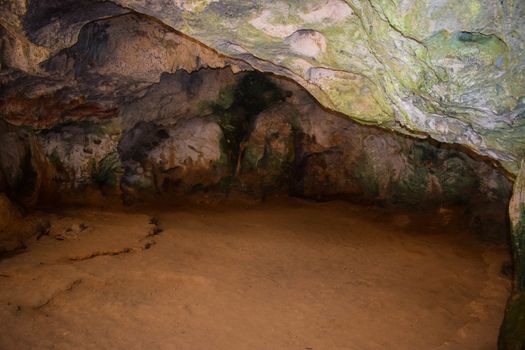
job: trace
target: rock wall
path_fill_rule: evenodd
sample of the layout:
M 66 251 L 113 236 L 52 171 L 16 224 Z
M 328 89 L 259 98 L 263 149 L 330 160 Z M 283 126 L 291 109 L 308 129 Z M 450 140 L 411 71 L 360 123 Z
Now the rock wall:
M 499 349 L 521 349 L 525 348 L 525 161 L 522 161 L 520 171 L 514 185 L 513 195 L 510 202 L 509 209 L 511 224 L 511 234 L 514 262 L 515 276 L 513 292 L 508 302 L 505 318 L 500 331 L 499 344 Z
M 55 198 L 58 193 L 84 193 L 89 189 L 120 194 L 130 202 L 148 194 L 185 193 L 199 191 L 239 191 L 260 197 L 277 192 L 317 198 L 343 197 L 384 203 L 448 205 L 460 203 L 471 211 L 472 227 L 501 233 L 511 184 L 494 166 L 457 148 L 429 141 L 427 136 L 444 143 L 461 145 L 500 163 L 513 178 L 525 153 L 525 1 L 439 0 L 412 1 L 404 0 L 221 1 L 68 0 L 24 1 L 0 0 L 0 191 L 26 205 L 34 205 L 38 199 Z M 267 81 L 245 72 L 255 69 L 293 79 L 325 107 L 365 123 L 421 138 L 413 139 L 357 124 L 319 107 L 303 90 L 285 80 Z M 516 262 L 524 256 L 519 243 L 524 234 L 513 226 Z M 513 348 L 503 334 L 502 348 Z
M 251 67 L 291 78 L 304 87 L 325 106 L 364 122 L 418 136 L 428 135 L 441 142 L 462 144 L 479 153 L 501 162 L 509 172 L 516 174 L 520 160 L 524 156 L 525 100 L 525 2 L 513 0 L 423 0 L 366 0 L 250 1 L 86 0 L 20 1 L 9 0 L 0 2 L 2 34 L 2 67 L 55 80 L 55 73 L 72 67 L 61 53 L 67 52 L 66 57 L 76 59 L 81 55 L 90 59 L 73 64 L 77 73 L 116 74 L 128 80 L 131 75 L 142 83 L 156 81 L 159 71 L 173 72 L 172 58 L 179 44 L 169 33 L 173 27 L 228 56 L 248 63 Z M 115 40 L 121 33 L 121 23 L 126 25 L 125 34 L 135 25 L 134 37 L 128 41 Z M 98 43 L 87 48 L 77 44 L 77 39 Z M 96 48 L 113 48 L 112 52 L 100 55 Z M 113 91 L 114 76 L 103 88 Z M 133 54 L 133 60 L 121 65 L 117 63 L 128 58 L 128 52 Z M 199 55 L 205 58 L 210 50 L 201 48 Z M 199 66 L 198 62 L 184 62 L 185 67 Z M 52 67 L 39 65 L 46 60 L 53 62 Z M 136 17 L 139 12 L 151 17 Z M 208 61 L 209 67 L 218 62 Z
M 0 111 L 4 125 L 0 133 L 6 151 L 0 154 L 0 190 L 26 204 L 34 204 L 37 199 L 65 197 L 91 189 L 122 195 L 127 202 L 153 195 L 202 191 L 230 192 L 239 191 L 259 198 L 277 192 L 322 199 L 338 197 L 415 206 L 464 204 L 473 210 L 473 225 L 497 232 L 510 191 L 510 182 L 494 167 L 457 149 L 360 125 L 321 107 L 305 90 L 290 80 L 249 72 L 252 68 L 244 62 L 223 56 L 149 17 L 130 12 L 107 3 L 86 3 L 87 9 L 81 13 L 72 2 L 66 9 L 60 1 L 42 7 L 51 13 L 62 9 L 55 22 L 43 24 L 50 19 L 38 10 L 22 9 L 33 22 L 27 32 L 31 40 L 15 34 L 25 25 L 11 16 L 4 54 L 38 49 L 32 41 L 57 48 L 39 51 L 45 56 L 40 64 L 27 61 L 21 67 L 17 58 L 3 60 Z M 297 54 L 316 57 L 327 49 L 327 42 L 313 31 L 300 31 L 285 40 Z M 354 108 L 373 109 L 362 89 L 352 93 Z M 331 13 L 343 17 L 352 13 L 330 1 Z M 332 73 L 316 70 L 316 77 L 330 79 Z M 87 21 L 90 13 L 104 14 L 99 20 Z M 317 9 L 305 18 L 328 15 Z M 344 78 L 351 82 L 362 79 L 356 76 Z M 265 25 L 260 19 L 255 26 Z
M 45 129 L 27 130 L 10 126 L 0 136 L 12 151 L 3 156 L 2 162 L 6 191 L 15 197 L 24 193 L 32 198 L 44 192 L 41 198 L 66 199 L 92 190 L 121 195 L 126 204 L 162 196 L 168 198 L 193 193 L 243 193 L 259 199 L 274 194 L 288 194 L 322 200 L 340 198 L 376 203 L 416 207 L 429 206 L 463 206 L 467 211 L 472 229 L 484 239 L 505 237 L 505 213 L 511 189 L 510 182 L 497 167 L 458 149 L 429 141 L 411 138 L 356 123 L 322 108 L 307 92 L 293 82 L 255 72 L 233 73 L 230 68 L 202 69 L 191 74 L 183 71 L 162 75 L 160 82 L 143 90 L 140 99 L 122 102 L 119 117 L 68 121 Z M 35 148 L 46 157 L 45 164 L 39 167 L 22 165 L 24 161 L 34 164 L 29 139 L 36 141 Z M 35 186 L 30 182 L 15 183 L 13 179 L 39 178 L 42 170 L 53 180 Z
M 12 253 L 24 248 L 28 240 L 36 235 L 45 234 L 49 228 L 49 222 L 42 218 L 37 217 L 26 212 L 11 202 L 4 194 L 0 193 L 0 255 Z

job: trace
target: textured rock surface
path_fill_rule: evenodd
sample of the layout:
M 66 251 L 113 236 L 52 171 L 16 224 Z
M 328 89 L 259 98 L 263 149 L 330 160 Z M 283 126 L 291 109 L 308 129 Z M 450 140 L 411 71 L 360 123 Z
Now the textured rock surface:
M 222 156 L 221 143 L 223 136 L 221 128 L 215 121 L 208 118 L 194 118 L 179 121 L 175 126 L 163 127 L 155 124 L 139 123 L 125 135 L 119 145 L 119 151 L 122 157 L 125 171 L 123 182 L 123 189 L 129 196 L 134 191 L 146 190 L 158 192 L 168 192 L 175 191 L 190 192 L 195 185 L 208 186 L 219 182 L 225 174 L 221 171 L 220 162 Z
M 467 209 L 471 228 L 483 239 L 496 239 L 504 236 L 506 204 L 510 195 L 511 184 L 498 169 L 459 150 L 361 125 L 320 107 L 310 95 L 293 82 L 254 73 L 233 73 L 229 68 L 221 69 L 203 69 L 191 74 L 181 71 L 163 76 L 160 82 L 144 90 L 141 99 L 122 102 L 120 117 L 72 121 L 34 132 L 6 125 L 7 131 L 0 136 L 11 151 L 4 153 L 1 163 L 6 190 L 15 196 L 28 192 L 31 199 L 42 192 L 61 194 L 81 194 L 87 189 L 120 192 L 126 201 L 146 199 L 152 196 L 204 192 L 243 192 L 259 198 L 274 194 L 290 194 L 319 199 L 350 198 L 388 204 L 400 204 L 414 207 L 462 205 Z M 32 153 L 46 155 L 45 163 L 37 167 Z M 19 179 L 29 179 L 36 183 L 30 186 Z M 51 177 L 51 183 L 36 180 Z
M 509 209 L 512 231 L 511 235 L 514 260 L 515 277 L 513 294 L 509 299 L 505 318 L 502 325 L 499 340 L 499 349 L 523 349 L 525 346 L 525 162 L 522 162 L 519 174 L 514 184 L 513 195 L 510 202 Z
M 177 34 L 173 30 L 150 18 L 133 14 L 126 14 L 88 23 L 78 31 L 78 41 L 58 52 L 50 53 L 48 59 L 40 65 L 36 71 L 10 65 L 7 59 L 2 67 L 2 90 L 0 94 L 0 113 L 5 120 L 15 124 L 24 124 L 39 128 L 47 128 L 70 121 L 111 118 L 121 115 L 131 123 L 141 120 L 136 105 L 141 106 L 141 111 L 152 110 L 163 112 L 156 104 L 170 102 L 160 99 L 178 98 L 168 96 L 183 93 L 196 95 L 200 94 L 211 100 L 215 91 L 208 91 L 203 87 L 212 83 L 200 81 L 198 76 L 193 76 L 191 84 L 187 81 L 190 77 L 185 73 L 208 67 L 212 68 L 229 66 L 236 71 L 247 66 L 224 57 L 188 38 Z M 155 95 L 155 91 L 161 90 L 171 84 L 173 89 L 165 91 L 163 96 Z M 150 101 L 155 106 L 144 106 L 145 101 Z M 3 51 L 7 54 L 11 52 L 8 45 Z M 186 87 L 186 91 L 175 91 L 182 86 Z
M 238 189 L 258 195 L 282 191 L 313 197 L 354 196 L 389 202 L 414 203 L 457 203 L 468 199 L 482 203 L 504 203 L 509 193 L 509 182 L 490 166 L 452 149 L 364 127 L 321 109 L 308 94 L 284 79 L 272 83 L 248 73 L 235 74 L 252 66 L 294 78 L 326 105 L 362 120 L 395 129 L 413 122 L 414 114 L 404 115 L 401 110 L 433 106 L 432 118 L 421 111 L 419 121 L 448 137 L 446 141 L 468 145 L 479 136 L 471 122 L 467 128 L 458 117 L 436 119 L 442 105 L 456 106 L 446 98 L 460 98 L 449 85 L 454 81 L 431 78 L 437 70 L 431 48 L 438 50 L 447 68 L 470 70 L 464 84 L 476 83 L 476 92 L 487 93 L 479 79 L 495 82 L 500 78 L 483 73 L 483 63 L 492 62 L 506 78 L 514 68 L 513 79 L 521 79 L 518 53 L 497 37 L 445 29 L 468 24 L 451 22 L 436 27 L 428 23 L 398 23 L 393 20 L 407 11 L 415 15 L 428 7 L 454 10 L 448 2 L 421 5 L 376 3 L 356 4 L 333 0 L 317 3 L 281 5 L 266 9 L 264 4 L 238 3 L 207 2 L 175 4 L 161 1 L 147 6 L 129 2 L 127 10 L 107 2 L 85 1 L 81 4 L 64 1 L 17 3 L 3 2 L 4 16 L 1 107 L 2 119 L 26 129 L 1 133 L 11 150 L 2 154 L 2 187 L 18 196 L 23 186 L 32 202 L 39 191 L 78 190 L 87 187 L 122 189 L 131 193 L 139 189 L 161 193 L 167 190 Z M 169 24 L 227 51 L 249 37 L 245 50 L 256 50 L 258 58 L 245 52 L 230 59 L 180 34 L 153 18 L 129 12 L 131 7 L 162 19 L 169 15 Z M 211 35 L 204 25 L 222 29 L 213 35 L 229 35 L 232 40 L 226 49 L 223 41 L 208 42 L 199 36 Z M 507 134 L 494 133 L 502 144 L 511 136 L 513 148 L 522 142 L 519 125 Z M 470 102 L 496 104 L 503 101 L 472 94 L 460 104 L 466 111 Z M 520 27 L 519 19 L 512 17 L 522 9 L 518 3 L 505 17 L 508 25 Z M 442 86 L 439 104 L 435 104 L 430 90 Z M 490 49 L 500 54 L 494 63 L 484 50 Z M 411 127 L 411 132 L 429 131 L 419 124 Z M 464 50 L 470 59 L 453 61 Z M 267 62 L 259 60 L 264 52 L 273 52 Z M 276 9 L 287 15 L 277 21 Z M 417 92 L 407 79 L 419 82 Z M 508 147 L 502 151 L 505 157 L 514 152 Z M 352 34 L 353 40 L 333 41 Z M 300 72 L 294 65 L 299 61 L 305 67 Z M 518 111 L 521 101 L 517 101 L 510 109 Z M 228 15 L 228 29 L 224 27 L 223 15 Z M 519 91 L 519 81 L 508 82 Z M 457 112 L 467 119 L 470 112 Z
M 27 72 L 42 71 L 38 64 L 74 44 L 78 34 L 113 45 L 112 37 L 118 30 L 89 22 L 133 11 L 147 14 L 225 54 L 245 61 L 257 69 L 274 72 L 294 79 L 308 90 L 324 105 L 365 122 L 416 135 L 429 135 L 440 141 L 465 145 L 480 153 L 501 161 L 510 172 L 515 174 L 520 160 L 524 155 L 525 105 L 525 5 L 523 1 L 455 0 L 395 1 L 373 0 L 313 0 L 301 2 L 229 1 L 172 1 L 116 0 L 112 2 L 82 1 L 15 2 L 6 0 L 1 3 L 4 47 L 2 65 Z M 166 30 L 144 31 L 164 46 L 145 44 L 139 39 L 113 46 L 115 56 L 99 56 L 96 51 L 88 54 L 99 66 L 96 73 L 130 75 L 151 82 L 159 71 L 172 71 L 169 58 L 174 47 Z M 106 59 L 119 57 L 133 51 L 137 57 L 133 64 L 124 67 L 135 67 L 134 72 Z M 134 49 L 138 44 L 153 47 L 154 53 Z M 124 16 L 111 22 L 132 22 L 134 18 Z M 68 53 L 83 52 L 80 46 Z M 148 59 L 148 65 L 140 65 L 142 59 Z
M 33 205 L 37 203 L 39 195 L 46 195 L 48 184 L 52 176 L 52 171 L 47 165 L 48 161 L 42 148 L 35 136 L 32 132 L 15 127 L 0 120 L 0 143 L 2 146 L 0 154 L 0 192 L 15 197 L 24 204 Z
M 83 195 L 86 189 L 121 192 L 125 200 L 175 192 L 216 191 L 241 191 L 260 197 L 273 193 L 288 193 L 315 198 L 348 197 L 414 206 L 463 204 L 470 212 L 471 228 L 486 238 L 504 235 L 504 209 L 510 193 L 510 182 L 494 167 L 451 146 L 405 137 L 356 123 L 320 108 L 306 93 L 287 80 L 268 80 L 244 71 L 255 69 L 294 79 L 324 106 L 366 123 L 424 138 L 428 136 L 445 143 L 459 144 L 502 164 L 511 175 L 518 175 L 518 164 L 525 155 L 525 3 L 521 1 L 454 0 L 396 1 L 370 0 L 313 0 L 296 2 L 124 0 L 105 1 L 85 0 L 0 1 L 0 144 L 0 191 L 28 205 L 69 191 Z M 514 251 L 517 263 L 517 296 L 521 295 L 523 233 L 514 217 Z M 522 300 L 516 297 L 509 307 L 510 325 L 522 316 Z M 2 216 L 14 212 L 4 204 Z
M 7 253 L 19 250 L 24 249 L 28 240 L 36 235 L 46 234 L 49 224 L 45 219 L 32 215 L 25 214 L 21 209 L 13 204 L 4 194 L 0 193 L 0 254 Z
M 198 71 L 191 74 L 181 71 L 171 74 L 162 75 L 159 83 L 153 85 L 144 91 L 140 97 L 125 104 L 121 110 L 122 121 L 125 127 L 132 127 L 139 122 L 152 122 L 168 124 L 178 117 L 190 117 L 202 115 L 207 113 L 207 102 L 217 100 L 224 95 L 223 87 L 236 84 L 236 78 L 228 67 L 224 69 Z
M 17 222 L 22 220 L 22 214 L 18 211 L 4 194 L 0 194 L 0 216 L 3 220 L 0 220 L 0 252 L 7 250 L 12 250 L 18 248 L 21 244 L 19 235 L 13 234 L 12 228 L 13 222 Z
M 39 140 L 51 166 L 56 169 L 55 181 L 62 184 L 66 185 L 70 188 L 78 188 L 92 183 L 97 167 L 101 163 L 115 152 L 118 142 L 119 133 L 110 129 L 108 124 L 79 123 L 61 126 L 43 132 L 39 134 Z M 60 188 L 60 190 L 65 190 L 65 188 Z

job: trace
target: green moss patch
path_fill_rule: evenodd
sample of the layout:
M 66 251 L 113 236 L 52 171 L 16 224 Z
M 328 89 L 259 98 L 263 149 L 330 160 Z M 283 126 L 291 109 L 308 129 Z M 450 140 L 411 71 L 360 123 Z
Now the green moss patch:
M 426 203 L 430 173 L 428 169 L 424 167 L 416 167 L 411 173 L 403 178 L 398 182 L 394 184 L 392 189 L 394 201 L 411 206 L 421 205 L 422 203 Z
M 379 194 L 379 188 L 378 177 L 372 163 L 365 154 L 357 163 L 354 171 L 354 175 L 360 184 L 363 191 L 366 197 L 373 198 L 377 197 Z
M 259 113 L 276 103 L 283 100 L 285 96 L 284 92 L 264 74 L 259 72 L 249 72 L 242 76 L 237 85 L 226 87 L 220 91 L 219 98 L 215 101 L 206 102 L 204 108 L 211 110 L 223 132 L 223 138 L 221 141 L 221 147 L 222 153 L 219 163 L 230 167 L 233 175 L 236 168 L 237 162 L 240 156 L 241 145 L 248 135 L 251 120 Z
M 58 169 L 63 169 L 63 163 L 56 149 L 49 155 L 48 154 L 48 159 L 50 163 L 55 169 L 60 170 Z
M 120 175 L 122 172 L 122 166 L 118 152 L 112 152 L 103 158 L 98 162 L 93 159 L 92 164 L 91 172 L 93 181 L 100 189 L 104 188 L 115 189 L 118 183 Z

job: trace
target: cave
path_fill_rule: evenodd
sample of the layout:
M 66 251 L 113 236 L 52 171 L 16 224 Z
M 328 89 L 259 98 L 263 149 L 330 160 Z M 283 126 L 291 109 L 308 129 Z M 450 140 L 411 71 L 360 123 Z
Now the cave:
M 525 1 L 383 0 L 226 1 L 222 0 L 84 0 L 0 1 L 0 330 L 0 349 L 466 349 L 525 350 Z

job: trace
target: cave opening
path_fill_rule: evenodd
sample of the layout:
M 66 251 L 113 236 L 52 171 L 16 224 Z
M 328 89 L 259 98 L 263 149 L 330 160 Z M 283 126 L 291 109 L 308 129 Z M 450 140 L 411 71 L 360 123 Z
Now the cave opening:
M 77 18 L 77 37 L 38 64 L 38 72 L 16 64 L 19 57 L 2 66 L 0 142 L 0 348 L 86 348 L 247 349 L 495 349 L 516 272 L 523 267 L 512 248 L 508 212 L 515 178 L 491 159 L 477 155 L 461 145 L 441 143 L 425 136 L 403 135 L 372 125 L 362 124 L 322 106 L 308 91 L 292 79 L 258 70 L 248 61 L 224 56 L 152 18 L 103 2 L 81 15 L 75 5 L 59 6 L 47 9 L 70 24 Z M 48 14 L 37 7 L 27 15 L 26 33 L 33 42 L 47 42 Z M 3 28 L 4 54 L 15 53 L 20 41 Z M 461 32 L 461 42 L 484 43 L 492 38 L 478 33 Z M 520 298 L 510 318 L 519 326 L 522 321 Z M 104 15 L 88 21 L 90 10 Z

